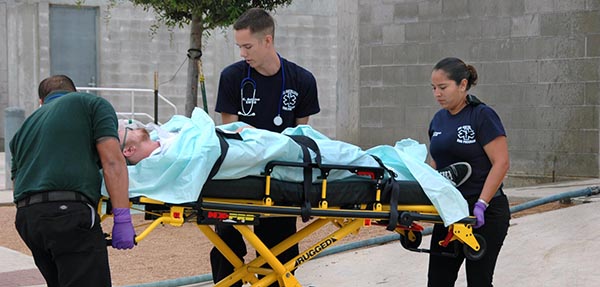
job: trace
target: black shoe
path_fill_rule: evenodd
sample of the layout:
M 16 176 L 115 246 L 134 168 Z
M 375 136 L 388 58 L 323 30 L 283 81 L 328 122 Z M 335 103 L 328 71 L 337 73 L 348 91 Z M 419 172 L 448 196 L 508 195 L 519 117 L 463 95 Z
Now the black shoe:
M 451 181 L 456 188 L 461 185 L 471 176 L 472 170 L 470 164 L 466 162 L 457 162 L 438 170 L 441 175 Z

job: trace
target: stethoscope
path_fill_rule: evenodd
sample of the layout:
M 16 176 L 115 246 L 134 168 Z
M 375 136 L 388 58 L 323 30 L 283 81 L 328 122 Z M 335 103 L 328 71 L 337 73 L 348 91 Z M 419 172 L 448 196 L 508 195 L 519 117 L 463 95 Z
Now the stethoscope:
M 251 71 L 252 69 L 250 65 L 248 65 L 248 69 L 247 76 L 243 78 L 240 85 L 241 105 L 241 111 L 238 111 L 238 115 L 247 117 L 251 117 L 257 115 L 252 111 L 254 104 L 258 101 L 255 97 L 256 93 L 256 82 L 251 77 Z M 273 122 L 276 126 L 281 126 L 283 122 L 281 115 L 281 108 L 285 87 L 285 73 L 284 64 L 279 54 L 277 54 L 280 61 L 281 67 L 282 80 L 281 91 L 280 97 L 278 105 L 278 114 L 274 117 Z M 244 89 L 246 85 L 250 85 L 253 89 L 252 98 L 244 98 Z M 245 103 L 250 102 L 250 107 L 247 112 L 245 108 Z

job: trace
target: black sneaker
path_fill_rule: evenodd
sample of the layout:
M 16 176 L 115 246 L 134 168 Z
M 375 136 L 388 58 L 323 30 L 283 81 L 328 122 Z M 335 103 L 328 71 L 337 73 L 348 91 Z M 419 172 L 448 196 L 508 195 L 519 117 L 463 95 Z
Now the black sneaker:
M 472 170 L 470 164 L 466 162 L 457 162 L 438 170 L 441 175 L 451 181 L 456 188 L 461 185 L 470 177 Z

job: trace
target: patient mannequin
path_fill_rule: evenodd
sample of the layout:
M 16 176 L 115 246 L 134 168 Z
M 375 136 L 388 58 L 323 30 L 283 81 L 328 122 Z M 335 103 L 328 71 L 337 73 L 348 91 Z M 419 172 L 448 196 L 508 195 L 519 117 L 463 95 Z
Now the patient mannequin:
M 126 128 L 122 130 L 119 130 L 119 138 L 122 144 L 122 153 L 129 163 L 134 165 L 143 159 L 153 155 L 163 153 L 166 149 L 168 145 L 161 145 L 161 142 L 166 143 L 166 141 L 160 139 L 156 141 L 151 140 L 150 136 L 147 130 L 143 128 L 134 129 Z
M 119 139 L 122 144 L 122 151 L 124 156 L 128 162 L 128 164 L 134 165 L 143 159 L 150 156 L 164 153 L 167 149 L 171 142 L 171 137 L 175 134 L 164 132 L 158 133 L 159 139 L 155 141 L 151 139 L 150 135 L 147 129 L 143 128 L 135 128 L 127 127 L 119 130 Z M 244 129 L 255 128 L 248 124 L 237 129 L 234 133 L 239 133 Z
M 119 138 L 122 144 L 122 151 L 129 164 L 135 165 L 143 159 L 155 155 L 163 154 L 168 148 L 171 142 L 169 136 L 159 136 L 158 140 L 152 140 L 148 131 L 144 128 L 137 128 L 133 129 L 128 127 L 119 131 Z M 438 170 L 440 174 L 452 182 L 452 185 L 459 186 L 467 180 L 471 173 L 471 169 L 469 163 L 460 162 Z M 254 128 L 251 126 L 244 126 L 236 130 L 237 133 L 246 128 Z

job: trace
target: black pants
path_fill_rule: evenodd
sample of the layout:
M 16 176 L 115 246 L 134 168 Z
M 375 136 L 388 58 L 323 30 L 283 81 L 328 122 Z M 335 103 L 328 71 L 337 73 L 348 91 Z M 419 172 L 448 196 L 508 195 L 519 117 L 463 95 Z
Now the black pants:
M 492 199 L 485 213 L 485 224 L 480 228 L 474 229 L 474 233 L 482 235 L 485 239 L 487 244 L 487 248 L 483 257 L 477 261 L 466 260 L 466 271 L 467 285 L 475 287 L 485 287 L 492 286 L 493 275 L 498 256 L 508 230 L 510 217 L 510 213 L 508 201 L 506 195 L 500 195 Z M 454 258 L 446 256 L 431 254 L 429 258 L 428 283 L 428 287 L 447 287 L 454 286 L 460 267 L 465 259 L 462 248 L 458 248 L 459 252 L 458 257 Z M 433 230 L 430 248 L 432 252 L 454 252 L 455 248 L 454 244 L 461 244 L 455 241 L 450 244 L 445 248 L 441 247 L 438 242 L 444 239 L 447 234 L 447 229 L 441 224 L 436 224 Z M 474 204 L 478 197 L 468 198 L 469 208 L 472 212 Z
M 88 204 L 81 202 L 47 202 L 21 207 L 17 209 L 15 225 L 18 233 L 32 252 L 35 263 L 46 281 L 48 287 L 87 286 L 111 286 L 110 272 L 105 238 L 101 229 L 99 217 L 94 209 Z
M 254 232 L 263 242 L 269 248 L 271 248 L 296 232 L 296 217 L 282 217 L 280 218 L 260 218 L 260 224 L 254 227 Z M 216 225 L 216 232 L 242 261 L 247 252 L 245 243 L 241 235 L 233 226 L 227 225 Z M 229 261 L 214 247 L 210 254 L 210 258 L 214 284 L 233 273 L 233 267 Z M 299 254 L 298 244 L 296 244 L 276 257 L 283 263 L 287 262 Z M 243 286 L 241 281 L 231 286 Z M 273 287 L 279 286 L 275 283 L 269 286 Z

